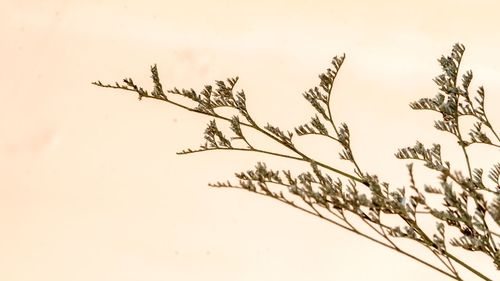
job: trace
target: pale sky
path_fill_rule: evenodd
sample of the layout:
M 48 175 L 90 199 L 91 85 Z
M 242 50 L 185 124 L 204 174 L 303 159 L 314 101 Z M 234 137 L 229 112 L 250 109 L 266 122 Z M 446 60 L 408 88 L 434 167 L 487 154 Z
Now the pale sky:
M 318 84 L 317 75 L 326 68 L 334 55 L 346 53 L 346 61 L 336 82 L 333 106 L 337 120 L 350 124 L 353 147 L 362 167 L 397 186 L 408 184 L 405 163 L 392 157 L 397 148 L 413 144 L 418 139 L 425 143 L 439 142 L 451 144 L 444 154 L 461 162 L 451 139 L 432 129 L 432 113 L 410 111 L 408 103 L 421 97 L 432 97 L 437 91 L 431 79 L 439 73 L 438 56 L 448 53 L 456 41 L 467 47 L 463 66 L 475 72 L 473 87 L 485 85 L 492 123 L 500 129 L 500 113 L 494 109 L 500 102 L 500 31 L 499 4 L 495 1 L 247 1 L 20 1 L 4 3 L 0 12 L 0 62 L 0 98 L 0 280 L 219 280 L 444 280 L 444 276 L 373 243 L 269 199 L 236 190 L 210 189 L 206 183 L 233 178 L 233 173 L 253 168 L 257 161 L 265 161 L 274 169 L 298 168 L 297 164 L 261 155 L 216 152 L 179 157 L 175 152 L 196 147 L 203 142 L 203 131 L 209 119 L 150 99 L 138 102 L 136 96 L 91 85 L 91 81 L 115 82 L 129 76 L 147 88 L 151 86 L 149 66 L 157 63 L 164 88 L 183 87 L 197 89 L 216 80 L 239 75 L 239 87 L 246 91 L 249 107 L 259 121 L 291 128 L 308 120 L 311 111 L 300 93 Z M 306 139 L 301 145 L 322 156 L 333 146 Z M 479 149 L 472 160 L 486 166 L 500 157 Z M 483 263 L 481 255 L 469 254 L 469 258 Z M 488 265 L 482 265 L 486 273 L 498 274 Z

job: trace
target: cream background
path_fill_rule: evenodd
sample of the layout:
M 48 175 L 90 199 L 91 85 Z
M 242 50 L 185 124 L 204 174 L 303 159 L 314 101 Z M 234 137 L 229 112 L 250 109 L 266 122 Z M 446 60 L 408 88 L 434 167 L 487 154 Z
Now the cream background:
M 136 96 L 91 85 L 92 81 L 114 82 L 128 76 L 149 88 L 149 66 L 157 62 L 164 87 L 191 87 L 198 89 L 214 80 L 240 75 L 239 87 L 245 89 L 250 109 L 262 123 L 268 121 L 289 128 L 307 120 L 310 112 L 300 93 L 318 83 L 317 76 L 328 64 L 332 56 L 346 52 L 348 58 L 336 84 L 334 108 L 338 119 L 350 124 L 354 148 L 363 167 L 398 185 L 407 184 L 405 165 L 392 156 L 398 147 L 413 144 L 417 138 L 427 143 L 451 141 L 431 128 L 433 117 L 431 113 L 412 112 L 406 104 L 419 97 L 435 95 L 432 79 L 440 70 L 435 60 L 459 40 L 467 46 L 464 68 L 474 70 L 476 87 L 480 83 L 486 86 L 492 121 L 500 127 L 500 113 L 494 109 L 500 102 L 499 7 L 494 1 L 402 1 L 27 1 L 5 1 L 0 12 L 0 97 L 0 280 L 419 280 L 444 280 L 442 276 L 410 260 L 271 200 L 237 190 L 216 190 L 206 187 L 207 182 L 232 178 L 233 172 L 251 168 L 258 160 L 265 160 L 272 168 L 301 167 L 294 163 L 257 155 L 230 153 L 209 153 L 178 157 L 175 152 L 201 144 L 203 130 L 207 119 L 162 103 L 146 100 L 138 102 Z M 314 154 L 332 148 L 307 139 L 302 143 Z M 499 158 L 478 149 L 476 159 Z M 470 255 L 480 263 L 482 257 Z M 492 268 L 482 264 L 486 271 Z

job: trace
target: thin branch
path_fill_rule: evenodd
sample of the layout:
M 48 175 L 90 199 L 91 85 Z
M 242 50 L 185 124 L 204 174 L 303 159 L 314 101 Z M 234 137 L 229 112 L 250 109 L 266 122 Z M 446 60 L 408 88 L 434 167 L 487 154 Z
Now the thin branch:
M 393 250 L 429 267 L 449 277 L 454 279 L 455 277 L 451 274 L 439 268 L 434 265 L 419 258 L 411 254 L 404 251 L 399 251 L 391 245 L 386 244 L 363 233 L 349 228 L 342 225 L 331 219 L 320 214 L 319 215 L 315 212 L 311 211 L 299 206 L 292 202 L 281 198 L 272 197 L 281 202 L 307 213 L 317 217 L 351 232 L 354 233 L 380 245 Z M 239 186 L 224 186 L 228 188 L 243 189 L 253 193 L 261 195 L 266 197 L 270 197 L 266 193 L 262 193 L 257 191 L 252 191 L 243 188 Z

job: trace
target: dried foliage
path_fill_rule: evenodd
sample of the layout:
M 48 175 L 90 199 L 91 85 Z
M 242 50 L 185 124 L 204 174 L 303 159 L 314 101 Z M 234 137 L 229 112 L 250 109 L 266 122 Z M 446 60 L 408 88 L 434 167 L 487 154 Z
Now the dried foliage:
M 415 260 L 455 280 L 463 280 L 460 273 L 468 270 L 483 280 L 493 280 L 462 260 L 454 254 L 453 248 L 457 247 L 486 255 L 500 271 L 500 234 L 493 231 L 500 227 L 500 163 L 495 164 L 484 177 L 484 170 L 474 167 L 470 160 L 469 147 L 476 144 L 487 145 L 495 149 L 500 147 L 500 139 L 489 120 L 485 108 L 485 92 L 483 86 L 474 92 L 469 89 L 473 76 L 470 70 L 460 76 L 460 65 L 465 49 L 462 44 L 454 44 L 450 56 L 443 56 L 438 60 L 443 72 L 434 79 L 439 91 L 434 98 L 423 98 L 410 104 L 411 109 L 437 111 L 440 117 L 435 123 L 434 127 L 455 137 L 467 168 L 465 172 L 454 169 L 451 163 L 442 158 L 440 144 L 425 147 L 420 141 L 411 147 L 399 149 L 395 155 L 399 159 L 408 160 L 409 186 L 395 188 L 359 167 L 351 146 L 349 129 L 346 124 L 334 121 L 331 106 L 332 88 L 346 56 L 334 57 L 329 68 L 319 75 L 319 85 L 306 91 L 303 96 L 317 112 L 309 123 L 297 126 L 291 133 L 269 124 L 263 126 L 255 122 L 247 108 L 245 93 L 234 89 L 239 77 L 215 82 L 214 86 L 207 85 L 199 93 L 192 89 L 181 89 L 163 90 L 156 65 L 151 68 L 154 90 L 149 92 L 136 85 L 131 78 L 124 79 L 123 83 L 104 84 L 99 81 L 92 83 L 98 86 L 136 92 L 140 98 L 158 99 L 185 109 L 212 117 L 204 133 L 206 142 L 198 148 L 182 150 L 179 154 L 187 154 L 211 150 L 231 150 L 256 152 L 309 163 L 310 170 L 295 175 L 288 170 L 274 170 L 259 162 L 253 169 L 235 174 L 236 182 L 229 181 L 212 183 L 213 187 L 241 189 L 272 198 L 320 218 Z M 353 168 L 352 172 L 346 172 L 309 157 L 294 145 L 294 136 L 321 135 L 341 145 L 340 158 L 350 162 Z M 259 149 L 247 139 L 242 130 L 242 126 L 250 128 L 287 148 L 290 153 L 286 154 Z M 414 176 L 413 162 L 419 162 L 437 173 L 440 184 L 417 186 Z M 408 239 L 416 242 L 429 251 L 441 263 L 435 264 L 398 246 L 399 239 Z M 420 216 L 432 217 L 436 223 L 434 232 L 421 228 Z M 215 108 L 227 107 L 237 109 L 238 115 L 228 118 L 216 113 Z M 215 119 L 226 121 L 234 136 L 227 138 L 218 127 Z M 180 95 L 195 102 L 196 106 L 190 107 L 172 100 L 169 95 Z M 388 214 L 398 217 L 402 223 L 397 226 L 388 225 L 384 220 Z M 352 221 L 353 215 L 372 230 L 368 234 Z M 463 129 L 462 116 L 475 119 L 471 128 Z M 441 204 L 436 207 L 428 202 L 431 197 L 439 197 Z

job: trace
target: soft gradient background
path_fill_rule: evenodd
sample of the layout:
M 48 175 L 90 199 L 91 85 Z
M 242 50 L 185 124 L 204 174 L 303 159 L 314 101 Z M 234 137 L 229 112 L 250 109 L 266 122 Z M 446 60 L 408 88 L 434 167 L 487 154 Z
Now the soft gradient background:
M 494 1 L 320 1 L 96 1 L 17 0 L 2 2 L 0 13 L 0 280 L 311 280 L 444 280 L 443 276 L 399 255 L 314 218 L 266 198 L 235 190 L 209 189 L 206 182 L 232 178 L 233 172 L 251 168 L 258 160 L 265 160 L 274 168 L 301 168 L 299 164 L 258 155 L 231 153 L 209 153 L 178 157 L 175 152 L 202 144 L 202 130 L 208 119 L 152 100 L 137 101 L 137 97 L 120 91 L 95 87 L 89 83 L 96 80 L 111 82 L 129 77 L 150 88 L 149 66 L 157 62 L 164 87 L 191 87 L 198 89 L 214 80 L 240 75 L 239 87 L 246 90 L 250 109 L 260 122 L 270 121 L 286 128 L 308 121 L 311 111 L 300 93 L 318 83 L 317 76 L 336 54 L 347 53 L 347 60 L 336 83 L 334 108 L 337 119 L 350 124 L 355 152 L 364 168 L 399 186 L 407 183 L 405 164 L 392 156 L 398 147 L 413 144 L 417 138 L 426 143 L 449 142 L 448 158 L 462 160 L 452 140 L 432 129 L 433 113 L 411 112 L 407 103 L 420 97 L 434 95 L 436 90 L 431 79 L 440 71 L 436 59 L 460 40 L 467 48 L 464 66 L 475 71 L 474 87 L 485 84 L 492 122 L 500 128 L 500 114 L 496 108 L 500 101 L 500 31 L 499 5 Z M 300 145 L 326 159 L 338 157 L 334 147 L 320 144 L 325 140 L 305 139 Z M 499 157 L 478 148 L 472 160 L 487 164 Z M 487 271 L 492 272 L 480 255 L 468 255 Z

